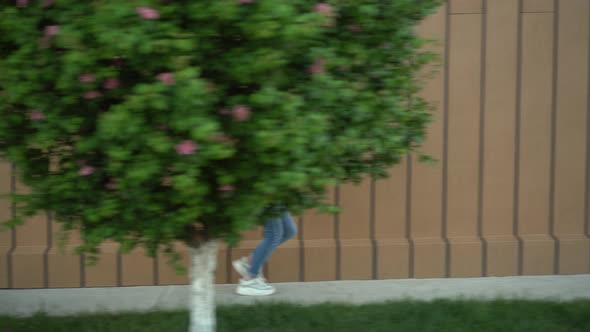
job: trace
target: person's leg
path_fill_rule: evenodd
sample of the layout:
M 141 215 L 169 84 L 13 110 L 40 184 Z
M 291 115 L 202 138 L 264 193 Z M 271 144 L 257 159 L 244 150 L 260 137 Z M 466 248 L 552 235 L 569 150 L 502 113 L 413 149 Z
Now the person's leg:
M 282 243 L 294 236 L 296 232 L 296 226 L 292 218 L 286 210 L 278 217 L 270 219 L 265 225 L 264 232 L 264 238 L 251 256 L 250 263 L 242 261 L 244 260 L 248 261 L 247 257 L 233 262 L 234 266 L 239 273 L 244 276 L 240 281 L 235 293 L 240 295 L 257 296 L 270 295 L 276 292 L 276 288 L 267 284 L 264 278 L 259 278 L 261 269 L 263 265 L 275 249 Z
M 297 227 L 291 215 L 288 211 L 284 211 L 281 216 L 281 220 L 283 224 L 283 236 L 281 240 L 281 244 L 292 238 L 297 232 Z
M 261 242 L 254 252 L 250 255 L 236 260 L 232 263 L 237 272 L 246 279 L 252 278 L 250 268 L 254 254 L 258 257 L 261 257 L 260 253 L 266 251 L 269 247 L 272 248 L 272 245 L 268 245 L 271 241 L 271 239 L 275 234 L 278 239 L 278 232 L 273 231 L 268 223 L 273 222 L 270 220 L 266 225 L 270 227 L 265 227 L 265 237 L 266 241 Z M 297 227 L 292 217 L 288 211 L 284 211 L 278 217 L 282 223 L 282 236 L 278 246 L 293 237 L 297 231 Z M 261 276 L 260 272 L 257 276 Z
M 268 220 L 264 227 L 264 237 L 251 256 L 250 267 L 248 271 L 250 277 L 255 278 L 259 273 L 262 267 L 272 252 L 280 245 L 284 235 L 283 220 L 279 217 Z

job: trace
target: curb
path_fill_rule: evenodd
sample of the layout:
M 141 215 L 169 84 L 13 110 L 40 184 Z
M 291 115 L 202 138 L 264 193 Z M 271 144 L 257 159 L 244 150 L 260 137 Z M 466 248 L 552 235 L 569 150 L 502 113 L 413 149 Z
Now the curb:
M 235 285 L 216 285 L 216 302 L 220 305 L 268 303 L 269 302 L 294 303 L 308 305 L 328 302 L 357 304 L 404 300 L 431 301 L 437 299 L 476 299 L 481 300 L 504 299 L 521 299 L 567 301 L 577 299 L 590 299 L 590 275 L 573 275 L 567 276 L 503 277 L 479 278 L 421 279 L 311 282 L 299 283 L 277 283 L 278 293 L 268 297 L 247 297 L 234 294 Z M 148 286 L 97 288 L 41 289 L 9 289 L 0 290 L 0 315 L 27 316 L 42 312 L 52 316 L 61 316 L 88 313 L 166 310 L 187 310 L 189 301 L 190 287 L 186 285 L 177 286 Z

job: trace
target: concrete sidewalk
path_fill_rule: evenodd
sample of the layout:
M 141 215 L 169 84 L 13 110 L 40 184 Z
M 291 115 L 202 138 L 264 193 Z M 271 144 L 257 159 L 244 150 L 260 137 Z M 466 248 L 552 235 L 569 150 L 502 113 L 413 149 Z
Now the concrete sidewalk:
M 283 302 L 309 304 L 328 302 L 356 304 L 406 299 L 423 300 L 464 298 L 469 299 L 492 299 L 501 298 L 568 300 L 584 298 L 590 299 L 590 275 L 576 275 L 572 276 L 545 276 L 523 277 L 445 279 L 418 279 L 363 281 L 349 281 L 286 283 L 275 284 L 278 288 L 278 293 L 269 297 L 242 297 L 234 294 L 235 285 L 216 285 L 217 304 L 253 304 L 259 302 Z M 50 315 L 67 315 L 94 312 L 146 311 L 162 309 L 187 309 L 190 291 L 189 286 L 152 286 L 146 287 L 47 289 L 0 290 L 0 315 L 12 315 L 25 316 L 40 312 L 44 312 Z

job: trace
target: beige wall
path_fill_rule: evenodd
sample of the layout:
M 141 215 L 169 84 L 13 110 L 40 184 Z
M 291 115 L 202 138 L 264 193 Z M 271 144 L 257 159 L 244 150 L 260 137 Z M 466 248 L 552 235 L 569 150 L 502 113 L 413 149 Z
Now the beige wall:
M 393 170 L 389 179 L 375 183 L 367 181 L 358 186 L 347 185 L 332 189 L 331 196 L 345 211 L 337 217 L 308 213 L 299 219 L 299 237 L 288 242 L 273 255 L 265 271 L 272 281 L 492 276 L 590 273 L 589 157 L 590 0 L 450 0 L 449 5 L 423 23 L 420 29 L 422 35 L 440 40 L 435 47 L 446 59 L 438 76 L 430 80 L 423 94 L 436 106 L 436 121 L 430 125 L 425 151 L 441 161 L 435 166 L 420 164 L 411 156 Z M 115 244 L 105 244 L 98 267 L 85 268 L 81 257 L 61 254 L 57 247 L 56 224 L 42 214 L 15 231 L 0 233 L 0 288 L 75 287 L 175 284 L 186 282 L 186 277 L 175 276 L 162 257 L 156 259 L 146 258 L 140 250 L 122 257 L 117 254 Z M 237 277 L 230 267 L 230 260 L 248 253 L 256 246 L 261 231 L 252 231 L 238 249 L 220 251 L 217 282 L 234 282 Z M 10 166 L 0 162 L 0 193 L 19 189 L 12 180 Z M 0 220 L 11 215 L 11 206 L 5 201 L 0 201 Z

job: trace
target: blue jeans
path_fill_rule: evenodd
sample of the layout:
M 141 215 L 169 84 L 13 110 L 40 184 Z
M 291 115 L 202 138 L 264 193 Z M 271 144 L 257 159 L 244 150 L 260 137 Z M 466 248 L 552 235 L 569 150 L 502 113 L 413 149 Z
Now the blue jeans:
M 296 234 L 297 230 L 295 223 L 289 212 L 283 211 L 279 216 L 269 219 L 264 226 L 264 238 L 254 251 L 251 258 L 249 273 L 251 277 L 256 277 L 259 273 L 262 267 L 272 253 L 277 247 L 291 238 Z

